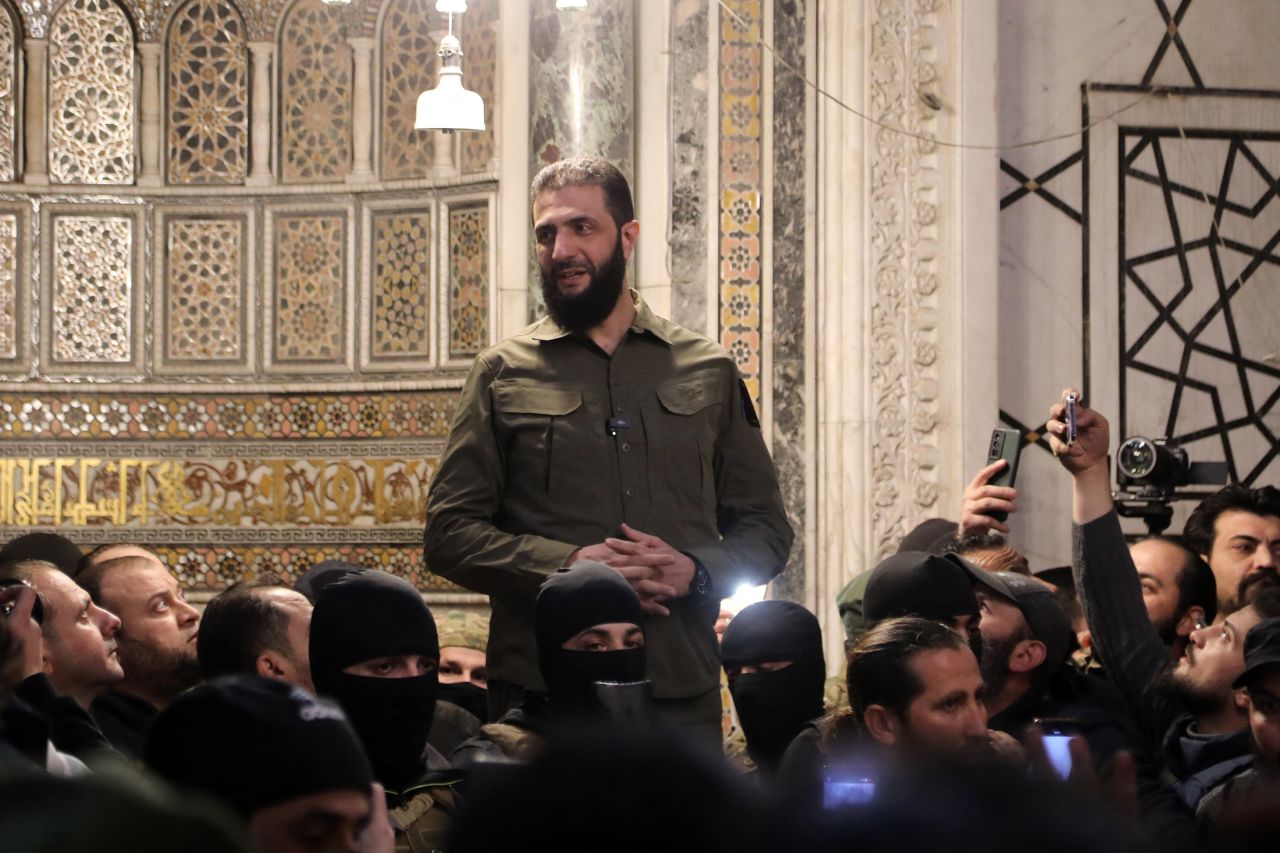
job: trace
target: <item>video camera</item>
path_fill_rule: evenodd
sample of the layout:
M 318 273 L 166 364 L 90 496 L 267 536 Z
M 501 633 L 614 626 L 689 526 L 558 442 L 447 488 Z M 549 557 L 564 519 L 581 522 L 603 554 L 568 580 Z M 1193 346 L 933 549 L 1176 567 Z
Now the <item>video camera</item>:
M 1176 490 L 1188 485 L 1221 485 L 1227 482 L 1229 470 L 1226 462 L 1191 462 L 1186 450 L 1168 438 L 1149 439 L 1141 436 L 1132 436 L 1122 442 L 1117 453 L 1117 483 L 1120 488 L 1113 495 L 1118 513 L 1123 516 L 1143 519 L 1152 535 L 1157 535 L 1167 529 L 1172 519 L 1172 502 L 1181 499 Z

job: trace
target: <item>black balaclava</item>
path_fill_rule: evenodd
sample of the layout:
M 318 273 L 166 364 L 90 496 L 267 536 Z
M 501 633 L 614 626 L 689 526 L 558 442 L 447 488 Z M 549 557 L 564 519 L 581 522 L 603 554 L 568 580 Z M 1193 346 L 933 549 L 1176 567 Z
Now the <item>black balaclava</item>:
M 588 628 L 601 624 L 628 623 L 643 627 L 643 616 L 638 597 L 628 582 L 614 570 L 600 563 L 582 561 L 549 577 L 542 585 L 535 604 L 535 629 L 540 665 L 551 707 L 556 714 L 597 712 L 601 709 L 594 684 L 598 682 L 626 683 L 645 681 L 645 651 L 643 647 L 607 652 L 573 651 L 561 648 L 562 644 Z
M 438 698 L 456 705 L 472 714 L 482 723 L 486 722 L 488 717 L 487 702 L 487 690 L 469 681 L 449 683 L 439 683 Z
M 337 699 L 361 738 L 377 776 L 389 791 L 401 791 L 423 775 L 425 768 L 422 757 L 434 713 L 438 688 L 437 671 L 409 678 L 382 678 L 351 675 L 342 671 L 349 666 L 382 657 L 415 654 L 438 660 L 439 651 L 436 625 L 418 590 L 403 579 L 378 571 L 366 571 L 333 583 L 322 589 L 313 612 L 310 637 L 311 674 L 318 693 Z
M 767 600 L 750 605 L 731 620 L 724 633 L 721 652 L 725 670 L 765 662 L 792 661 L 791 665 L 781 669 L 728 676 L 729 687 L 747 742 L 748 752 L 757 765 L 769 771 L 775 769 L 787 747 L 807 722 L 822 715 L 825 672 L 820 625 L 815 616 L 799 604 L 781 600 Z

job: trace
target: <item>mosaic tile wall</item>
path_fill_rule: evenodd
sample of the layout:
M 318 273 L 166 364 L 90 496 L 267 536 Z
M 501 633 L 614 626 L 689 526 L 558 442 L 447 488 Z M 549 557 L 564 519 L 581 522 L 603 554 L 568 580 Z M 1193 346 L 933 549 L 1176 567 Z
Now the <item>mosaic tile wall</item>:
M 719 335 L 721 343 L 733 356 L 758 409 L 761 395 L 762 318 L 762 197 L 763 193 L 762 150 L 763 117 L 762 112 L 763 79 L 760 41 L 763 27 L 763 0 L 730 0 L 721 11 L 720 42 L 720 185 L 719 214 L 720 302 Z
M 245 577 L 272 571 L 291 579 L 321 559 L 341 558 L 402 574 L 429 591 L 457 591 L 423 566 L 420 544 L 426 492 L 447 435 L 457 391 L 333 394 L 56 394 L 39 396 L 0 394 L 0 418 L 15 428 L 0 435 L 0 534 L 6 539 L 32 528 L 53 529 L 84 545 L 116 541 L 144 542 L 156 548 L 194 591 L 215 591 Z
M 411 128 L 417 93 L 435 83 L 435 52 L 445 24 L 430 0 L 358 0 L 344 9 L 309 0 L 71 0 L 57 6 L 32 0 L 13 18 L 0 14 L 0 182 L 13 182 L 0 202 L 0 516 L 0 542 L 36 527 L 54 528 L 87 547 L 109 541 L 140 541 L 158 549 L 197 593 L 269 570 L 292 577 L 320 559 L 340 557 L 393 570 L 432 592 L 453 589 L 431 575 L 420 554 L 424 499 L 466 370 L 492 336 L 494 153 L 499 25 L 497 0 L 475 0 L 457 26 L 465 41 L 467 85 L 486 100 L 487 132 L 423 138 Z M 46 62 L 34 47 L 18 59 L 21 37 L 49 40 Z

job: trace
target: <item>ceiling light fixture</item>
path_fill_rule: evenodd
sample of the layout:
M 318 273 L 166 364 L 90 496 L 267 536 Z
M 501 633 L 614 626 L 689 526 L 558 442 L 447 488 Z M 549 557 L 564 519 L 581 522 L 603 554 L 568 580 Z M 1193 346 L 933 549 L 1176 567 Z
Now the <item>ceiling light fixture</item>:
M 466 0 L 437 0 L 436 10 L 449 15 L 449 31 L 443 38 L 437 52 L 440 59 L 438 82 L 435 88 L 422 92 L 417 100 L 415 129 L 437 129 L 449 132 L 456 130 L 485 130 L 483 99 L 476 93 L 465 89 L 462 84 L 461 62 L 463 54 L 459 40 L 452 32 L 453 15 L 464 13 L 466 9 Z

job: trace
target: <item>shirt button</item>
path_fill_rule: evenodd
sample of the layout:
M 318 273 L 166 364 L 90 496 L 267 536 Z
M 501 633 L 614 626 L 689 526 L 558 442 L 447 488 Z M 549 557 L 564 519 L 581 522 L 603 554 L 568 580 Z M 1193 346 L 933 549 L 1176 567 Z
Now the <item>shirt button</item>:
M 633 490 L 629 488 L 624 491 L 624 494 L 628 497 L 632 497 L 633 495 Z
M 629 451 L 630 447 L 629 443 L 624 443 L 621 445 L 621 449 L 625 452 Z

